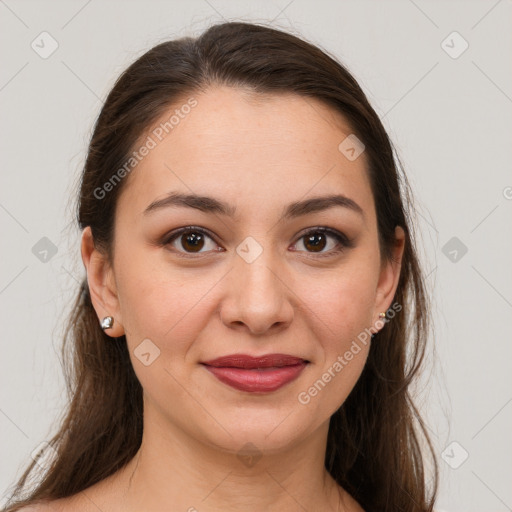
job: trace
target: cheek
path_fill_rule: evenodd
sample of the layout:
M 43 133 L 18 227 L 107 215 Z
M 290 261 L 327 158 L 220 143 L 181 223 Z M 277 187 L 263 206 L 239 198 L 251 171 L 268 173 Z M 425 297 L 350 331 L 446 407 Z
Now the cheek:
M 142 251 L 138 254 L 134 251 L 130 252 L 130 256 L 125 258 L 120 250 L 116 270 L 121 313 L 129 344 L 133 347 L 148 337 L 163 351 L 171 342 L 173 355 L 185 351 L 187 340 L 194 340 L 203 326 L 201 319 L 206 320 L 205 308 L 209 308 L 211 299 L 208 292 L 219 278 L 211 272 L 200 274 L 192 268 L 187 274 L 187 269 L 179 268 L 160 262 L 161 258 L 153 258 L 151 254 Z
M 326 349 L 335 350 L 342 350 L 347 342 L 372 325 L 376 288 L 376 279 L 369 265 L 354 265 L 342 268 L 331 276 L 324 278 L 320 281 L 313 279 L 304 281 L 303 288 L 300 294 L 305 304 L 310 311 L 315 313 L 314 317 L 318 319 L 318 324 L 322 326 L 323 338 L 326 342 Z
M 310 330 L 315 341 L 316 364 L 312 376 L 307 383 L 308 387 L 301 390 L 303 394 L 299 398 L 304 403 L 308 403 L 322 415 L 329 415 L 339 408 L 352 390 L 360 376 L 366 362 L 371 341 L 369 328 L 372 326 L 376 277 L 369 262 L 360 262 L 360 264 L 345 267 L 327 280 L 306 280 L 303 284 L 304 288 L 300 293 L 305 303 Z

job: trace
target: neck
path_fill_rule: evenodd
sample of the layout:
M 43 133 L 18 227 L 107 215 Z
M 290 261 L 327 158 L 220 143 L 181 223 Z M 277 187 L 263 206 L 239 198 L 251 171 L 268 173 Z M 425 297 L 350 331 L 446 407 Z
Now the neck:
M 255 448 L 253 454 L 249 450 L 236 453 L 208 444 L 173 424 L 154 417 L 146 409 L 143 439 L 139 450 L 134 458 L 121 470 L 110 478 L 110 495 L 115 495 L 116 506 L 122 511 L 143 510 L 150 512 L 170 509 L 190 512 L 237 511 L 262 512 L 272 510 L 283 512 L 302 510 L 338 512 L 352 510 L 348 505 L 353 501 L 336 483 L 325 469 L 324 464 L 328 426 L 327 422 L 305 439 L 282 450 L 261 452 Z M 340 505 L 340 495 L 345 501 Z

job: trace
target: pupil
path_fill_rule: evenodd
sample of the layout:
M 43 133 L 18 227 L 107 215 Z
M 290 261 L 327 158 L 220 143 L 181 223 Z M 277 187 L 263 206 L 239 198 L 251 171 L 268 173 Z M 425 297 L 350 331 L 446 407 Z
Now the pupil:
M 322 250 L 325 246 L 325 238 L 323 234 L 321 233 L 316 233 L 318 234 L 311 235 L 306 238 L 306 242 L 305 245 L 308 249 L 308 244 L 310 244 L 313 248 L 313 252 L 318 252 Z M 323 239 L 324 240 L 319 240 L 319 239 Z
M 199 233 L 190 233 L 192 234 L 183 235 L 182 239 L 182 243 L 185 249 L 191 249 L 192 251 L 199 250 L 203 247 L 204 243 L 203 235 Z
M 191 249 L 192 251 L 201 250 L 204 244 L 203 234 L 199 233 L 190 233 L 182 236 L 182 243 L 184 248 L 188 250 Z M 312 249 L 313 252 L 319 252 L 323 250 L 325 246 L 325 236 L 321 233 L 316 233 L 318 234 L 309 235 L 306 239 L 305 245 L 308 249 Z

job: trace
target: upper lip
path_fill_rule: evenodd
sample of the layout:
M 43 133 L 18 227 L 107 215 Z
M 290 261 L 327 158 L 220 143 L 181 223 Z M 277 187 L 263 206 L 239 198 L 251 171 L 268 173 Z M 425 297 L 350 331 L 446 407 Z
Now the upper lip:
M 244 354 L 232 354 L 201 363 L 209 366 L 218 367 L 229 367 L 247 369 L 278 367 L 288 366 L 300 364 L 308 361 L 301 358 L 285 354 L 271 354 L 255 357 Z

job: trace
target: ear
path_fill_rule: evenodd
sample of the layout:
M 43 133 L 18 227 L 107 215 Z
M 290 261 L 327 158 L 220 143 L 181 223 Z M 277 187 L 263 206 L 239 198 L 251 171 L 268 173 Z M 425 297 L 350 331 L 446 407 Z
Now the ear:
M 95 247 L 94 241 L 91 229 L 88 225 L 82 233 L 81 248 L 81 252 L 82 260 L 86 269 L 88 285 L 93 306 L 99 318 L 98 323 L 106 316 L 112 316 L 114 319 L 113 327 L 104 331 L 108 336 L 115 337 L 123 336 L 124 332 L 117 293 L 117 289 L 112 267 L 106 255 Z
M 379 313 L 387 311 L 390 307 L 398 285 L 400 275 L 402 258 L 405 246 L 405 233 L 402 227 L 396 225 L 395 232 L 395 244 L 392 251 L 392 257 L 391 261 L 386 261 L 382 266 L 377 287 L 374 317 L 373 321 L 374 325 L 379 318 Z

